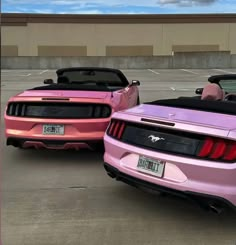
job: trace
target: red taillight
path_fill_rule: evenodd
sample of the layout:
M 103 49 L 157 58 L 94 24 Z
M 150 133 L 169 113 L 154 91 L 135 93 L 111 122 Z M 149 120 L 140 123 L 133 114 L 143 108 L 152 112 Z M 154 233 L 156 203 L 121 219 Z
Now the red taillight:
M 222 159 L 228 161 L 232 161 L 236 160 L 236 142 L 233 142 L 233 141 L 216 138 L 211 137 L 207 137 L 204 141 L 204 142 L 198 154 L 196 155 L 199 157 L 211 159 L 215 160 L 219 159 L 218 160 Z
M 108 134 L 111 135 L 115 125 L 115 122 L 113 121 L 110 126 L 108 130 Z
M 119 130 L 117 138 L 120 139 L 124 131 L 125 125 L 125 124 L 126 123 L 122 122 L 120 127 Z
M 213 147 L 214 143 L 212 138 L 206 138 L 202 147 L 198 155 L 200 157 L 205 157 L 209 155 L 210 154 Z
M 116 122 L 116 124 L 114 128 L 114 130 L 112 134 L 113 137 L 117 137 L 117 133 L 120 126 L 120 122 L 118 122 L 120 121 Z
M 109 135 L 115 138 L 120 139 L 121 139 L 122 136 L 125 128 L 125 122 L 120 121 L 116 120 L 114 120 L 110 125 L 108 131 L 108 135 Z
M 226 152 L 223 159 L 229 161 L 231 161 L 236 160 L 236 142 L 232 142 L 232 145 L 229 145 L 227 150 L 226 151 Z
M 210 158 L 215 159 L 221 158 L 225 152 L 226 148 L 226 142 L 223 140 L 217 140 L 214 145 L 213 151 L 211 155 L 210 154 Z

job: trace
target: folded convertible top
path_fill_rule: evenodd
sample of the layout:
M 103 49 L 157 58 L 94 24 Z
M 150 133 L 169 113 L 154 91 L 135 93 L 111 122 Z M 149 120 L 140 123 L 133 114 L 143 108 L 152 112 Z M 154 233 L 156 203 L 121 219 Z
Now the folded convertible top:
M 210 101 L 191 98 L 178 98 L 176 99 L 171 99 L 157 100 L 152 102 L 144 103 L 147 104 L 156 105 L 172 107 L 181 108 L 187 109 L 204 111 L 209 112 L 220 113 L 225 114 L 236 115 L 236 103 L 227 101 Z
M 52 84 L 50 85 L 35 87 L 28 90 L 72 90 L 89 91 L 99 91 L 110 92 L 115 91 L 121 89 L 121 87 L 112 87 L 102 86 L 98 86 L 94 84 L 93 86 L 89 86 L 77 84 Z

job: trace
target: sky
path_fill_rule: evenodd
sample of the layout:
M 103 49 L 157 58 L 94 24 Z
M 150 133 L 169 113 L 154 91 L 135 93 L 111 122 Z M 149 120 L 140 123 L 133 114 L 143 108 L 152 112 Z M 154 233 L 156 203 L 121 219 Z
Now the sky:
M 236 0 L 41 0 L 37 1 L 33 0 L 1 0 L 1 9 L 2 13 L 41 13 L 48 14 L 52 13 L 63 14 L 177 14 L 200 13 L 236 13 Z

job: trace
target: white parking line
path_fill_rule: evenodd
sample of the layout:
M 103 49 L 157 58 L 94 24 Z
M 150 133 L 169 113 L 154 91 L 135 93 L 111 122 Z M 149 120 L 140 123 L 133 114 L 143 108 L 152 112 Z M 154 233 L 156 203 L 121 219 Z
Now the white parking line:
M 31 76 L 31 73 L 26 74 L 28 75 L 16 74 L 1 74 L 1 76 L 13 77 L 11 76 L 15 77 L 20 76 L 26 77 Z
M 198 73 L 185 69 L 179 69 L 182 71 L 187 72 L 193 74 L 198 75 Z
M 41 75 L 44 73 L 48 72 L 48 70 L 45 70 L 41 72 L 38 74 Z
M 20 75 L 18 76 L 22 76 L 26 77 L 31 76 L 31 73 L 30 73 L 26 75 Z
M 20 69 L 16 70 L 12 70 L 8 69 L 10 70 L 1 70 L 2 73 L 21 73 L 25 72 L 26 73 L 30 71 L 28 70 L 22 70 Z
M 235 74 L 235 72 L 227 71 L 220 69 L 212 69 L 215 71 L 223 72 L 224 73 Z
M 194 88 L 179 88 L 171 87 L 169 88 L 173 91 L 192 91 L 196 89 Z
M 159 75 L 157 74 L 161 74 L 151 69 L 149 69 L 147 70 L 153 73 Z
M 195 89 L 193 88 L 194 89 L 188 88 L 179 88 L 175 90 L 178 91 L 193 91 Z

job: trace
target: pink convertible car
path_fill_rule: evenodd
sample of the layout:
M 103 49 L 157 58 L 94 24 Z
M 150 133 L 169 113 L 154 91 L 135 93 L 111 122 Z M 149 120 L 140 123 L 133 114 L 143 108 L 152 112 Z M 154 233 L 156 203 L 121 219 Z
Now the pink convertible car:
M 103 139 L 104 133 L 110 121 L 113 112 L 133 107 L 139 103 L 139 94 L 138 89 L 139 81 L 133 81 L 129 83 L 125 76 L 120 70 L 107 68 L 93 68 L 67 68 L 57 70 L 57 81 L 55 84 L 51 78 L 44 81 L 46 85 L 27 90 L 9 99 L 5 113 L 5 118 L 7 145 L 12 145 L 16 147 L 25 148 L 33 147 L 38 148 L 61 149 L 67 149 L 71 148 L 75 149 L 86 148 L 95 149 L 100 146 Z
M 205 208 L 220 212 L 224 209 L 225 205 L 236 208 L 236 93 L 236 75 L 224 75 L 209 78 L 210 83 L 203 89 L 197 89 L 197 93 L 202 93 L 200 97 L 183 98 L 160 100 L 140 105 L 124 111 L 113 114 L 111 122 L 104 137 L 105 143 L 104 165 L 108 175 L 133 186 L 149 190 L 178 195 L 196 202 Z

